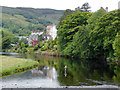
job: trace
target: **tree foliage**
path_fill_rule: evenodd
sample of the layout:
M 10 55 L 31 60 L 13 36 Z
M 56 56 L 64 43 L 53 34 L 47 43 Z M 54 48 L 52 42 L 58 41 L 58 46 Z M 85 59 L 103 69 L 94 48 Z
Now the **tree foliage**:
M 64 20 L 61 21 L 59 25 L 58 23 L 58 34 L 59 38 L 57 39 L 59 39 L 59 43 L 61 51 L 63 51 L 70 43 L 71 42 L 72 42 L 73 37 L 76 32 L 78 31 L 79 27 L 80 26 L 89 24 L 87 23 L 87 19 L 91 16 L 91 13 L 87 12 L 84 12 L 76 11 L 74 12 L 70 15 L 67 15 Z
M 18 44 L 19 42 L 19 44 L 20 46 L 23 41 L 24 44 L 28 44 L 28 42 L 26 38 L 21 38 L 21 40 L 19 40 Z
M 91 8 L 89 4 L 90 3 L 84 3 L 81 7 L 77 6 L 79 7 L 75 8 L 76 11 L 84 11 L 89 12 L 90 10 L 89 9 Z
M 115 37 L 120 30 L 120 20 L 119 16 L 120 14 L 120 10 L 115 10 L 113 11 L 112 11 L 102 16 L 99 20 L 94 30 L 92 30 L 90 34 L 91 40 L 91 44 L 92 44 L 95 51 L 101 53 L 101 55 L 105 56 L 106 57 L 113 57 L 113 53 L 114 51 L 112 47 L 113 42 L 115 39 Z
M 2 49 L 7 49 L 11 47 L 11 44 L 13 40 L 14 36 L 13 34 L 7 31 L 3 28 L 1 31 L 2 37 Z
M 59 23 L 58 28 L 58 36 L 59 45 L 61 53 L 67 55 L 75 57 L 84 58 L 104 60 L 108 57 L 110 58 L 114 58 L 114 55 L 119 58 L 120 55 L 119 54 L 120 49 L 119 48 L 119 33 L 117 32 L 120 32 L 120 10 L 116 10 L 106 13 L 106 12 L 102 7 L 101 9 L 91 15 L 91 13 L 87 12 L 82 12 L 78 10 L 69 15 L 68 15 Z
M 25 46 L 24 42 L 22 42 L 21 45 L 22 48 L 26 47 Z
M 84 3 L 81 8 L 81 10 L 86 11 L 91 11 L 89 9 L 91 8 L 89 4 L 90 3 Z
M 102 8 L 100 9 L 94 13 L 92 15 L 87 21 L 92 31 L 94 28 L 95 28 L 100 18 L 105 14 L 106 14 L 106 11 Z
M 120 32 L 118 33 L 117 34 L 114 41 L 113 42 L 114 56 L 115 54 L 116 60 L 120 61 Z

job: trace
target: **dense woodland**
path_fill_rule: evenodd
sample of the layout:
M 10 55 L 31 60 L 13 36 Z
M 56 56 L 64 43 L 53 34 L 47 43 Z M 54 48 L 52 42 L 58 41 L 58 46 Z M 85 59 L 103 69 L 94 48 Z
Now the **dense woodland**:
M 57 27 L 58 27 L 58 37 L 59 35 L 58 42 L 59 40 L 58 46 L 61 54 L 69 55 L 69 56 L 81 58 L 86 58 L 93 59 L 104 60 L 108 58 L 112 60 L 115 60 L 120 61 L 120 10 L 116 10 L 109 12 L 107 12 L 102 8 L 100 9 L 94 13 L 93 13 L 86 11 L 77 10 L 71 13 L 69 13 L 68 12 L 72 12 L 69 10 L 70 11 L 65 11 L 64 16 L 63 14 L 64 20 L 62 17 L 61 20 Z

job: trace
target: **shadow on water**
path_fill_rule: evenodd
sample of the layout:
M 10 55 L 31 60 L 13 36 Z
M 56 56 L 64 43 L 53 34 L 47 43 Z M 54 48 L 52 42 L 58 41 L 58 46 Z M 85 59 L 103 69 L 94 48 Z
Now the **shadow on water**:
M 38 68 L 26 72 L 18 75 L 13 75 L 13 76 L 18 78 L 22 77 L 22 79 L 27 79 L 25 80 L 31 79 L 35 79 L 39 77 L 40 78 L 36 80 L 40 81 L 42 79 L 48 79 L 55 80 L 58 86 L 79 86 L 83 85 L 87 86 L 96 85 L 115 85 L 120 86 L 120 66 L 118 66 L 113 63 L 108 63 L 104 61 L 96 60 L 87 60 L 69 59 L 61 57 L 44 56 L 37 54 L 21 54 L 17 56 L 20 57 L 29 59 L 34 60 L 35 60 L 39 62 L 39 64 Z M 6 80 L 9 77 L 5 77 Z M 44 84 L 47 84 L 47 82 L 44 82 Z M 17 55 L 13 55 L 11 56 L 15 56 Z

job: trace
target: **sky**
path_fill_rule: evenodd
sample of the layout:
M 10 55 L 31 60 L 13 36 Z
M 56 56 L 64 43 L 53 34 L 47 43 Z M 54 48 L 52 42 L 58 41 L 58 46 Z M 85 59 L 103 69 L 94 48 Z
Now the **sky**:
M 40 8 L 48 8 L 60 10 L 64 10 L 68 9 L 75 10 L 75 8 L 79 7 L 77 6 L 81 7 L 82 5 L 83 4 L 87 2 L 88 2 L 91 7 L 92 12 L 98 11 L 97 10 L 101 7 L 105 8 L 108 7 L 108 11 L 112 11 L 113 10 L 118 9 L 118 3 L 120 0 L 0 0 L 0 6 L 16 7 L 25 7 Z

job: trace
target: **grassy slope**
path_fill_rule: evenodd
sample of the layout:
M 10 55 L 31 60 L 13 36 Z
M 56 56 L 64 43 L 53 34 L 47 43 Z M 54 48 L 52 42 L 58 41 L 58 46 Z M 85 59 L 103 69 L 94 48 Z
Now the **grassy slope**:
M 38 63 L 38 62 L 30 60 L 19 58 L 10 57 L 6 56 L 0 56 L 0 58 L 3 58 L 1 59 L 0 60 L 1 63 L 2 61 L 2 68 L 0 68 L 0 71 L 2 71 L 1 74 L 2 72 L 2 76 L 10 75 L 16 73 L 23 72 L 23 71 L 31 69 L 37 67 Z

